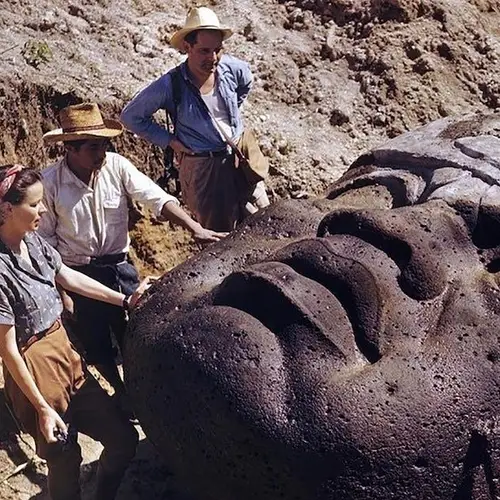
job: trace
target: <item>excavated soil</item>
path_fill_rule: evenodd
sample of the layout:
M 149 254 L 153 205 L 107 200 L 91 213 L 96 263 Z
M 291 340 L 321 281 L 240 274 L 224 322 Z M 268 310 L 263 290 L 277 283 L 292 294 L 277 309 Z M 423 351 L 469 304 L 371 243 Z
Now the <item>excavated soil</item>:
M 500 108 L 500 81 L 497 70 L 500 59 L 500 2 L 492 0 L 238 0 L 208 2 L 236 33 L 226 44 L 227 51 L 250 62 L 255 75 L 255 87 L 244 109 L 245 120 L 260 133 L 262 148 L 271 160 L 270 194 L 273 201 L 289 197 L 305 197 L 322 192 L 361 153 L 391 137 L 443 116 Z M 40 136 L 57 125 L 55 117 L 61 107 L 86 100 L 98 101 L 107 116 L 116 118 L 124 104 L 137 90 L 182 60 L 167 44 L 169 36 L 182 25 L 190 2 L 149 0 L 105 0 L 55 1 L 0 0 L 0 161 L 43 167 L 62 152 L 57 148 L 44 149 Z M 0 394 L 0 499 L 46 499 L 44 464 L 35 461 L 12 477 L 7 477 L 33 456 L 27 436 L 20 438 Z M 143 274 L 165 272 L 199 250 L 185 231 L 158 222 L 138 209 L 132 223 L 133 256 Z M 120 492 L 119 499 L 182 498 L 175 481 L 145 438 Z M 128 133 L 114 142 L 117 151 L 129 157 L 141 170 L 156 179 L 161 173 L 161 151 Z M 89 498 L 99 445 L 84 439 L 84 498 Z

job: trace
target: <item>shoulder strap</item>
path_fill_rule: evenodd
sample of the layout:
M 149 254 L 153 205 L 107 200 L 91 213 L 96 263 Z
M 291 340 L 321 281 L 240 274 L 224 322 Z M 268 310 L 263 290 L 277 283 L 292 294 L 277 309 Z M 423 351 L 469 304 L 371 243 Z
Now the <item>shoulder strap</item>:
M 242 162 L 247 160 L 245 156 L 235 142 L 230 138 L 226 132 L 217 121 L 213 113 L 202 98 L 200 94 L 196 94 L 193 89 L 190 89 L 195 95 L 198 99 L 201 105 L 205 110 L 208 114 L 214 125 L 219 131 L 227 144 L 228 144 L 236 155 Z
M 180 103 L 181 99 L 181 95 L 182 77 L 181 73 L 180 66 L 176 66 L 170 73 L 172 89 L 173 100 L 174 104 L 173 113 L 170 114 L 174 129 L 176 125 L 177 121 L 177 109 Z

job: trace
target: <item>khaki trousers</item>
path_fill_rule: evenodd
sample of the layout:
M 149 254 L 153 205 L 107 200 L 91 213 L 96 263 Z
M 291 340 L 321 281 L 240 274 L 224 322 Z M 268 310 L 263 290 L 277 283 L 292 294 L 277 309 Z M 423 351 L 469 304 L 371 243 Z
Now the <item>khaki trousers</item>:
M 184 202 L 202 226 L 208 229 L 227 232 L 231 231 L 248 215 L 269 205 L 264 182 L 255 176 L 253 172 L 244 169 L 240 166 L 236 169 L 234 153 L 215 157 L 199 157 L 182 154 L 178 156 L 179 168 L 179 178 Z M 255 136 L 251 130 L 246 130 L 240 139 L 238 145 L 246 157 L 251 159 L 252 163 L 264 178 L 267 174 L 269 166 L 267 158 L 262 154 Z
M 243 206 L 248 194 L 241 184 L 234 165 L 234 156 L 230 155 L 219 157 L 195 157 L 184 154 L 180 156 L 179 175 L 183 200 L 189 209 L 194 215 L 199 223 L 205 228 L 217 231 L 232 231 L 243 218 Z

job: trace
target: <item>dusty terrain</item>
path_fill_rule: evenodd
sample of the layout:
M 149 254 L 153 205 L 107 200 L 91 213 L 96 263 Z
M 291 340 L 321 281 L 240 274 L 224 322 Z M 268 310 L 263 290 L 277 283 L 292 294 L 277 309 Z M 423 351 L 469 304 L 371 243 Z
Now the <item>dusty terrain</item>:
M 500 107 L 500 81 L 497 70 L 500 59 L 500 0 L 303 0 L 291 1 L 263 0 L 213 1 L 209 2 L 220 15 L 222 22 L 233 27 L 236 34 L 226 43 L 227 51 L 250 62 L 256 76 L 255 87 L 244 110 L 246 120 L 260 132 L 262 148 L 271 159 L 271 176 L 268 182 L 272 200 L 317 194 L 338 177 L 360 153 L 390 137 L 439 117 L 475 111 L 486 111 Z M 42 147 L 41 134 L 56 126 L 55 114 L 63 106 L 84 100 L 97 100 L 108 115 L 115 117 L 134 92 L 182 60 L 168 45 L 168 37 L 182 25 L 190 1 L 112 0 L 55 1 L 0 0 L 0 162 L 18 162 L 43 167 L 61 151 Z M 46 498 L 42 463 L 4 480 L 33 454 L 28 445 L 16 437 L 16 428 L 5 409 L 0 391 L 0 499 Z M 132 230 L 135 257 L 143 272 L 164 272 L 198 250 L 183 231 L 153 221 L 146 215 L 138 218 Z M 145 439 L 120 494 L 120 499 L 159 498 L 178 498 L 179 493 L 170 495 L 174 482 Z M 128 133 L 115 142 L 116 149 L 132 159 L 138 167 L 155 178 L 161 173 L 161 152 Z M 98 447 L 86 442 L 86 463 L 93 463 L 98 454 Z M 84 477 L 87 492 L 91 490 L 92 465 L 86 465 Z

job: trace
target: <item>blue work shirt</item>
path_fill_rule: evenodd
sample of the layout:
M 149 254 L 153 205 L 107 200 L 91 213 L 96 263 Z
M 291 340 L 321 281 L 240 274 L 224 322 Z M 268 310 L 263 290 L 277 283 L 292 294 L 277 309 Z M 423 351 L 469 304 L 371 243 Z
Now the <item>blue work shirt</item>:
M 166 109 L 172 117 L 174 110 L 174 104 L 172 82 L 170 74 L 172 69 L 136 95 L 121 113 L 121 120 L 127 129 L 146 139 L 162 148 L 166 148 L 174 137 L 181 141 L 188 148 L 197 153 L 224 149 L 226 144 L 207 111 L 201 104 L 199 91 L 190 78 L 186 60 L 180 67 L 183 82 L 181 86 L 180 99 L 177 109 L 177 118 L 175 136 L 153 120 L 153 114 L 160 109 Z M 224 54 L 216 68 L 216 85 L 228 112 L 232 133 L 232 139 L 237 140 L 243 132 L 243 125 L 239 108 L 246 98 L 251 88 L 253 78 L 248 63 Z

